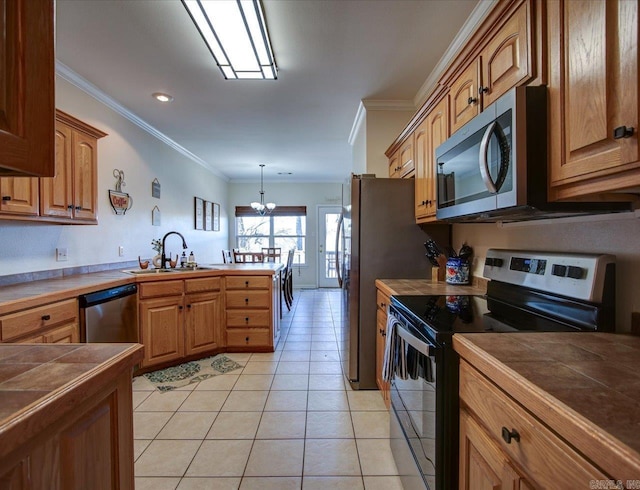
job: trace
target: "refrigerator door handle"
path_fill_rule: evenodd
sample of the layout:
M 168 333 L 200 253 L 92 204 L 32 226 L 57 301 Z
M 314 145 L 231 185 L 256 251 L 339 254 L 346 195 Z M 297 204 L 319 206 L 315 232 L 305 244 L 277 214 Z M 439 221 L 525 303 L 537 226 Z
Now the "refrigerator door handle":
M 337 227 L 336 238 L 336 246 L 335 248 L 336 252 L 336 256 L 335 265 L 338 282 L 340 288 L 342 288 L 343 284 L 341 273 L 340 259 L 341 257 L 341 250 L 339 247 L 340 241 L 340 237 L 343 232 L 344 212 L 341 212 Z

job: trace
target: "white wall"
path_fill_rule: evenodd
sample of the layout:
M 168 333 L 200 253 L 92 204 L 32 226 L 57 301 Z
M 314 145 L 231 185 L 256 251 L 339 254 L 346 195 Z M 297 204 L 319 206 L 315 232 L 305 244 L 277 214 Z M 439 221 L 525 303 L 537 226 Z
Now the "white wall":
M 307 233 L 306 242 L 308 262 L 305 266 L 294 266 L 294 287 L 317 287 L 317 247 L 318 243 L 317 228 L 318 205 L 332 205 L 341 206 L 342 200 L 342 187 L 340 183 L 274 183 L 264 182 L 265 200 L 274 202 L 278 205 L 307 206 Z M 231 183 L 229 187 L 229 210 L 230 214 L 229 225 L 230 248 L 235 247 L 235 224 L 233 218 L 235 211 L 235 206 L 247 206 L 251 202 L 259 199 L 259 184 Z
M 385 152 L 394 141 L 407 124 L 416 111 L 392 110 L 375 110 L 368 108 L 366 115 L 366 173 L 373 173 L 378 177 L 389 178 L 389 172 L 388 159 Z
M 453 226 L 453 245 L 457 249 L 465 242 L 474 248 L 473 274 L 481 276 L 487 248 L 504 248 L 549 251 L 558 251 L 612 254 L 616 256 L 616 323 L 619 331 L 629 331 L 631 323 L 631 311 L 640 311 L 640 230 L 640 220 L 630 213 L 623 220 L 621 215 L 609 215 L 597 221 L 585 221 L 581 218 L 542 221 L 537 223 L 522 223 L 501 227 L 496 224 L 461 224 Z
M 58 77 L 56 83 L 56 107 L 109 134 L 98 142 L 98 226 L 27 224 L 0 220 L 0 276 L 78 266 L 136 260 L 139 255 L 147 258 L 155 255 L 150 243 L 153 238 L 160 238 L 170 230 L 179 231 L 185 236 L 189 249 L 194 251 L 198 262 L 220 262 L 221 250 L 227 247 L 228 239 L 227 183 L 209 171 L 178 153 L 82 91 Z M 193 217 L 194 195 L 221 204 L 221 232 L 195 231 Z M 133 208 L 122 216 L 116 216 L 108 201 L 108 189 L 114 189 L 115 179 L 112 174 L 115 168 L 124 170 L 126 186 L 122 189 L 133 197 Z M 151 226 L 151 211 L 156 204 L 161 209 L 163 223 L 158 227 Z M 175 253 L 183 251 L 178 237 L 169 237 L 167 241 L 167 250 Z M 55 262 L 55 247 L 68 247 L 68 262 Z M 160 199 L 151 198 L 151 182 L 157 177 L 162 187 Z M 118 246 L 124 246 L 124 257 L 118 256 Z

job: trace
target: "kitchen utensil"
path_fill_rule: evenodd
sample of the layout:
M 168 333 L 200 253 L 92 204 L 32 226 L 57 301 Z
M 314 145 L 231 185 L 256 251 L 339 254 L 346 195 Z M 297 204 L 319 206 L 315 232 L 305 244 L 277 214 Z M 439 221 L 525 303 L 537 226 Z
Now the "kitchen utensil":
M 460 249 L 458 256 L 462 259 L 469 260 L 469 259 L 473 253 L 473 249 L 465 243 L 464 243 Z
M 424 244 L 427 251 L 426 255 L 432 264 L 437 267 L 439 266 L 437 259 L 438 256 L 442 254 L 441 250 L 433 239 L 428 239 Z

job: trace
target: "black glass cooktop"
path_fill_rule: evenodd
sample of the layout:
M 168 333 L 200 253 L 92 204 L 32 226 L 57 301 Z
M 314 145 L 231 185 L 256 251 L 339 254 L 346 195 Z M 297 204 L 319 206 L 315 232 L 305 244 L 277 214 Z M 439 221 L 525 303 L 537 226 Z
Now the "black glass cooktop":
M 391 305 L 396 308 L 417 328 L 426 329 L 431 338 L 437 339 L 457 333 L 495 332 L 540 331 L 575 331 L 580 329 L 557 320 L 545 317 L 485 296 L 461 295 L 400 295 L 391 297 Z

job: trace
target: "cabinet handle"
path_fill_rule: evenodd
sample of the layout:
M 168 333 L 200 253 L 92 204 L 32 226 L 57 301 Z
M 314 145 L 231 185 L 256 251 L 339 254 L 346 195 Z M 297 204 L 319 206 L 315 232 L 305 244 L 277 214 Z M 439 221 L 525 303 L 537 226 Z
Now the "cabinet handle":
M 74 208 L 74 206 L 73 205 L 69 205 L 66 207 L 70 210 L 73 210 Z
M 177 307 L 179 308 L 177 309 L 182 310 L 183 308 L 183 306 L 181 305 Z
M 510 444 L 513 439 L 517 442 L 521 441 L 520 440 L 520 436 L 518 432 L 514 429 L 510 430 L 503 426 L 501 432 L 503 440 L 508 444 Z
M 469 97 L 467 101 L 469 106 L 470 105 L 471 105 L 477 102 L 478 99 L 473 97 Z
M 75 206 L 75 210 L 79 210 L 77 211 L 83 210 L 82 206 Z
M 621 126 L 616 128 L 615 128 L 613 132 L 613 138 L 616 139 L 628 138 L 634 135 L 634 127 Z
M 47 321 L 51 319 L 50 315 L 48 314 L 46 315 L 44 315 L 41 317 L 43 321 Z
M 9 201 L 11 200 L 11 196 L 2 196 L 2 201 Z
M 479 86 L 478 91 L 479 95 L 481 95 L 489 92 L 489 88 L 487 87 Z
M 386 332 L 382 329 L 380 329 L 380 334 L 383 336 L 381 337 L 386 337 Z
M 382 302 L 381 301 L 380 306 L 381 308 L 385 308 L 386 307 L 386 303 Z

